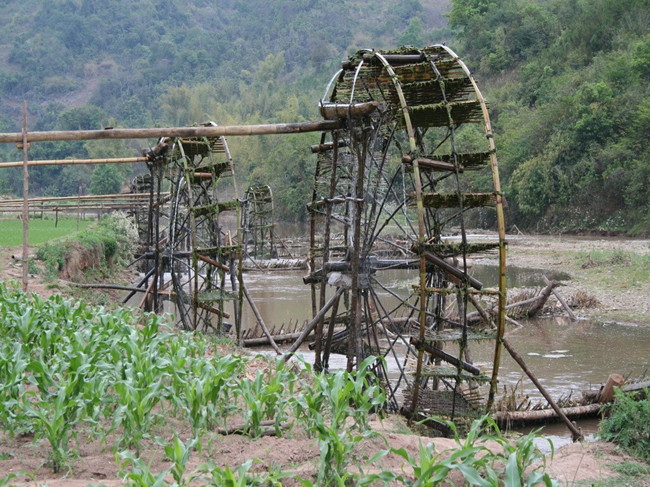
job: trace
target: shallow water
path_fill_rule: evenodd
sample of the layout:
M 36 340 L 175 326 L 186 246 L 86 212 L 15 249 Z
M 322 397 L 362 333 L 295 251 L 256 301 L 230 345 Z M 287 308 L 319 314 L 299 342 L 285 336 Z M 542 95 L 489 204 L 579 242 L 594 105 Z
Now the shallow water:
M 645 373 L 650 366 L 650 330 L 646 327 L 627 324 L 610 324 L 584 320 L 572 322 L 563 317 L 551 317 L 520 321 L 525 326 L 518 328 L 508 325 L 507 339 L 555 399 L 571 394 L 578 398 L 583 390 L 599 387 L 614 372 L 631 377 L 636 377 Z M 271 326 L 306 321 L 311 318 L 311 300 L 309 286 L 302 284 L 302 277 L 306 271 L 285 271 L 266 273 L 249 273 L 244 276 L 247 287 L 267 325 Z M 533 398 L 541 398 L 540 393 L 504 349 L 500 374 L 500 387 L 511 387 L 523 380 L 523 390 Z M 390 271 L 381 278 L 398 294 L 405 295 L 409 292 L 407 274 L 403 271 Z M 487 367 L 492 361 L 494 343 L 480 342 L 472 346 L 474 362 Z M 531 285 L 520 283 L 534 282 L 536 272 L 524 269 L 513 269 L 512 281 L 520 285 Z M 253 315 L 245 304 L 243 319 L 245 325 L 256 324 Z M 311 360 L 308 353 L 304 359 Z

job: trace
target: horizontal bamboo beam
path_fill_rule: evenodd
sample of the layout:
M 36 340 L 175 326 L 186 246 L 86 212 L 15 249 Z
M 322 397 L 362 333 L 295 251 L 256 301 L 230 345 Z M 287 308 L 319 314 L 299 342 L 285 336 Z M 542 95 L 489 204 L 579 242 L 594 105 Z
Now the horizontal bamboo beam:
M 286 134 L 335 130 L 343 126 L 342 122 L 337 120 L 326 120 L 322 121 L 252 125 L 212 126 L 188 127 L 114 129 L 69 131 L 29 132 L 26 138 L 27 142 L 92 140 L 105 139 L 139 139 L 169 137 L 208 137 Z M 23 141 L 23 133 L 0 133 L 0 143 L 19 143 Z
M 93 200 L 100 200 L 104 199 L 114 201 L 120 199 L 146 199 L 150 197 L 150 193 L 119 193 L 117 194 L 93 195 L 69 196 L 35 197 L 27 199 L 29 203 L 39 202 L 62 201 L 75 201 L 80 200 L 84 201 Z M 18 199 L 0 200 L 0 204 L 18 203 L 22 204 L 23 200 L 22 198 Z M 164 192 L 160 195 L 168 195 L 170 192 Z
M 89 159 L 71 159 L 49 160 L 40 160 L 28 161 L 28 166 L 66 165 L 110 164 L 125 163 L 132 163 L 145 162 L 149 160 L 147 157 L 130 157 L 128 158 L 111 158 Z M 8 162 L 0 163 L 0 168 L 18 167 L 23 166 L 23 161 L 19 162 Z

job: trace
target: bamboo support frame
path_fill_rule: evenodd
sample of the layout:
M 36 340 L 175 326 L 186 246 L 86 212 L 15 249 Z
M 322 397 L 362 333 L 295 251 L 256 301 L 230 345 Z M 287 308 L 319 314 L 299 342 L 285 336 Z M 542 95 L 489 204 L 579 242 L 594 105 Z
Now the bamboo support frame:
M 28 152 L 29 148 L 27 126 L 27 108 L 26 101 L 23 101 L 22 114 L 23 118 L 21 139 L 23 152 L 23 207 L 22 211 L 23 229 L 23 243 L 22 270 L 23 290 L 27 293 L 29 278 L 28 270 L 29 248 L 29 209 L 28 205 L 29 197 L 29 182 L 28 159 Z

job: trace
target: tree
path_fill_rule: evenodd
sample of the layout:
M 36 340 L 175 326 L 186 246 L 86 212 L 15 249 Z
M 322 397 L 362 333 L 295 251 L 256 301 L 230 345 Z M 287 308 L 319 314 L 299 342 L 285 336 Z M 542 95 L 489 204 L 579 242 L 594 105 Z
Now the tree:
M 93 171 L 91 178 L 89 190 L 91 194 L 99 195 L 108 194 L 115 194 L 120 192 L 122 184 L 124 180 L 115 164 L 103 164 L 97 166 Z

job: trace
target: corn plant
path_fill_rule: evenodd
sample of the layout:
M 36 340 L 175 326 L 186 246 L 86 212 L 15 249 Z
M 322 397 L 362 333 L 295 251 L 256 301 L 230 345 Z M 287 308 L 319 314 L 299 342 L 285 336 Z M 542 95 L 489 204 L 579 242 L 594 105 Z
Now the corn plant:
M 275 472 L 270 475 L 260 475 L 250 474 L 249 471 L 254 461 L 252 459 L 233 469 L 227 466 L 221 467 L 217 466 L 212 460 L 207 464 L 201 465 L 194 474 L 194 479 L 200 479 L 199 485 L 206 486 L 235 487 L 264 486 L 271 486 L 276 485 L 281 486 L 280 479 L 286 476 L 279 472 Z
M 11 437 L 27 432 L 31 430 L 28 419 L 23 415 L 21 410 L 18 406 L 20 400 L 24 393 L 24 385 L 27 381 L 26 369 L 28 364 L 28 357 L 21 343 L 5 343 L 0 346 L 0 423 L 8 432 Z
M 164 478 L 169 474 L 169 470 L 165 470 L 155 475 L 151 472 L 150 465 L 146 464 L 142 459 L 134 455 L 133 452 L 127 450 L 116 455 L 116 464 L 117 462 L 126 485 L 130 487 L 162 487 L 168 485 Z
M 459 439 L 453 423 L 447 423 L 454 432 L 457 447 L 436 453 L 432 443 L 425 445 L 420 444 L 418 457 L 411 456 L 404 448 L 390 450 L 405 460 L 412 470 L 411 475 L 399 476 L 397 480 L 408 486 L 427 487 L 441 485 L 452 471 L 457 471 L 462 474 L 467 484 L 484 487 L 498 487 L 502 485 L 509 487 L 533 486 L 542 484 L 548 487 L 553 487 L 558 485 L 549 475 L 543 472 L 543 464 L 536 463 L 544 457 L 534 444 L 535 433 L 528 434 L 512 445 L 509 440 L 503 437 L 494 421 L 487 416 L 473 422 L 466 439 Z M 502 447 L 502 451 L 494 451 L 485 446 L 485 441 L 494 441 Z
M 234 356 L 225 356 L 208 359 L 188 359 L 189 364 L 186 369 L 174 370 L 172 386 L 173 392 L 173 399 L 184 413 L 189 421 L 194 437 L 197 438 L 200 432 L 213 426 L 216 419 L 221 417 L 226 418 L 229 410 L 232 406 L 229 401 L 230 391 L 237 373 L 241 372 L 241 359 Z M 178 363 L 178 359 L 171 361 Z
M 266 372 L 258 370 L 254 379 L 243 378 L 239 383 L 235 393 L 243 403 L 243 410 L 245 429 L 254 438 L 259 437 L 263 432 L 261 424 L 264 419 L 274 419 L 275 430 L 277 435 L 281 434 L 280 426 L 283 420 L 287 418 L 287 412 L 291 404 L 286 398 L 291 395 L 295 381 L 293 374 L 284 367 L 283 363 L 278 361 L 276 368 L 273 372 Z
M 78 414 L 80 409 L 75 399 L 68 396 L 65 386 L 59 388 L 52 401 L 48 400 L 32 402 L 31 394 L 25 395 L 21 406 L 25 412 L 26 416 L 34 420 L 35 439 L 45 438 L 49 442 L 53 473 L 58 473 L 62 467 L 72 458 L 76 456 L 76 452 L 69 450 L 68 442 L 77 435 L 74 427 L 79 418 Z
M 171 460 L 173 464 L 170 470 L 172 476 L 177 486 L 190 485 L 184 481 L 186 469 L 186 465 L 189 459 L 192 450 L 197 443 L 196 439 L 189 440 L 187 443 L 183 443 L 175 433 L 172 443 L 164 445 L 164 451 L 166 456 Z
M 361 482 L 356 474 L 347 472 L 347 467 L 354 459 L 354 449 L 359 442 L 372 436 L 381 437 L 367 429 L 367 418 L 371 410 L 378 408 L 385 402 L 385 395 L 377 385 L 371 385 L 369 367 L 377 358 L 368 357 L 354 374 L 339 370 L 333 374 L 322 373 L 315 376 L 313 385 L 303 384 L 304 392 L 297 397 L 294 403 L 297 417 L 304 425 L 308 433 L 317 438 L 320 454 L 319 468 L 315 485 L 345 485 L 348 481 Z M 350 426 L 346 425 L 348 418 L 352 418 L 354 423 Z

